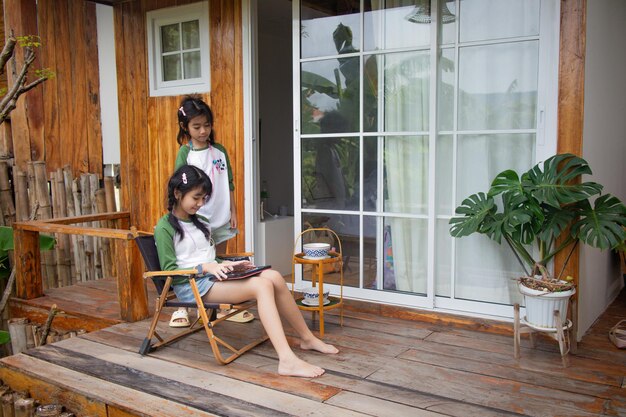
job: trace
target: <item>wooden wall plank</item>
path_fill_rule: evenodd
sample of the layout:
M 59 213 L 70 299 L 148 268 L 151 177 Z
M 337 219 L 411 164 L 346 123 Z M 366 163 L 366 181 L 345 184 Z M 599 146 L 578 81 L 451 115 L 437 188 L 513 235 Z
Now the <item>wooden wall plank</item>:
M 103 153 L 100 99 L 99 66 L 97 36 L 96 5 L 92 1 L 84 2 L 84 28 L 83 37 L 85 44 L 85 58 L 86 90 L 85 92 L 87 104 L 85 108 L 86 131 L 87 135 L 88 160 L 89 172 L 96 173 L 102 178 Z
M 89 173 L 88 139 L 86 129 L 86 117 L 74 117 L 75 111 L 87 109 L 87 99 L 85 95 L 86 87 L 86 47 L 84 37 L 84 1 L 69 1 L 67 11 L 62 17 L 67 19 L 69 30 L 69 39 L 74 40 L 69 48 L 70 70 L 66 73 L 71 84 L 70 105 L 67 116 L 69 123 L 66 128 L 62 124 L 62 129 L 70 129 L 75 132 L 69 136 L 77 136 L 81 139 L 74 140 L 73 147 L 65 152 L 73 166 L 77 166 L 80 173 Z
M 56 77 L 43 83 L 44 117 L 44 136 L 45 158 L 48 164 L 55 165 L 52 161 L 61 161 L 60 151 L 61 147 L 57 145 L 60 139 L 59 124 L 59 118 L 60 108 L 58 100 L 59 85 L 58 83 L 59 77 L 55 76 Z M 58 31 L 55 22 L 55 0 L 39 0 L 38 4 L 39 24 L 40 35 L 42 38 L 42 66 L 56 72 L 57 70 L 57 50 L 55 41 L 58 35 Z
M 557 153 L 571 153 L 582 156 L 583 127 L 584 113 L 584 81 L 586 37 L 586 0 L 561 0 L 561 15 L 558 102 Z M 563 276 L 572 275 L 578 283 L 580 258 L 579 253 L 579 246 L 574 251 L 564 271 Z M 570 250 L 564 250 L 555 257 L 555 271 L 560 271 Z

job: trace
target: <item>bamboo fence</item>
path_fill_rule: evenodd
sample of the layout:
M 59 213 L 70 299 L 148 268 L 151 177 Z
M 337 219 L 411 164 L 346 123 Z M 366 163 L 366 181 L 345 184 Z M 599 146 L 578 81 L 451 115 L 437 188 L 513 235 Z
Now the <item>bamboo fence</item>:
M 33 211 L 37 213 L 35 219 L 40 220 L 116 211 L 115 182 L 114 177 L 105 177 L 101 183 L 97 174 L 86 173 L 74 178 L 69 166 L 54 171 L 48 176 L 45 163 L 40 161 L 28 162 L 26 173 L 4 161 L 0 161 L 0 225 L 11 226 L 14 221 L 27 221 Z M 56 244 L 52 251 L 42 251 L 42 276 L 44 289 L 71 285 L 82 282 L 115 276 L 112 246 L 109 239 L 77 235 L 55 234 Z M 104 227 L 114 227 L 112 223 L 95 221 L 81 226 Z

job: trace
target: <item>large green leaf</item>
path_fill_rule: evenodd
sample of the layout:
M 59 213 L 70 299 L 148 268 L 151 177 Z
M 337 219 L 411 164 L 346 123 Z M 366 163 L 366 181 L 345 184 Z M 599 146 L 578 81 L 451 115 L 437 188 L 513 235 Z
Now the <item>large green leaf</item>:
M 484 222 L 488 223 L 492 221 L 497 209 L 493 199 L 481 192 L 470 196 L 463 201 L 461 206 L 457 207 L 456 213 L 463 216 L 451 218 L 449 223 L 451 226 L 450 232 L 452 236 L 457 237 L 467 236 L 476 232 L 485 233 L 485 229 Z
M 339 98 L 339 92 L 336 84 L 326 78 L 314 73 L 307 71 L 301 71 L 301 84 L 303 88 L 315 91 L 316 92 L 324 94 L 336 99 Z
M 497 175 L 492 182 L 491 187 L 488 193 L 489 196 L 492 197 L 502 193 L 512 194 L 514 196 L 521 195 L 523 194 L 523 190 L 520 179 L 518 175 L 515 171 L 511 170 L 505 170 Z
M 0 345 L 10 342 L 10 334 L 8 331 L 0 330 Z
M 558 208 L 548 205 L 544 205 L 543 210 L 544 216 L 544 220 L 541 231 L 538 235 L 539 239 L 546 243 L 554 242 L 557 237 L 566 229 L 575 218 L 578 210 L 574 209 L 577 205 L 570 206 L 570 209 Z
M 626 232 L 623 227 L 626 226 L 626 207 L 615 197 L 609 194 L 607 194 L 597 198 L 594 203 L 593 209 L 588 202 L 583 203 L 579 221 L 572 226 L 572 234 L 576 236 L 585 243 L 591 246 L 602 249 L 602 250 L 619 246 L 626 238 Z
M 585 160 L 572 154 L 558 154 L 546 160 L 543 165 L 543 171 L 540 163 L 536 165 L 522 176 L 521 180 L 525 193 L 534 197 L 538 202 L 550 205 L 558 208 L 565 204 L 569 204 L 584 200 L 601 192 L 603 186 L 593 182 L 575 183 L 576 178 L 584 174 L 591 174 L 591 169 Z

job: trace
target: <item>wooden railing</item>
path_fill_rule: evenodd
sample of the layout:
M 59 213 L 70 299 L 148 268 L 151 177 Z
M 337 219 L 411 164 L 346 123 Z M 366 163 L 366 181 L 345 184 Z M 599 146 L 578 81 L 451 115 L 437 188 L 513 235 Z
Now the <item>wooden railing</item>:
M 117 285 L 121 319 L 130 322 L 141 320 L 148 317 L 147 300 L 144 283 L 142 278 L 143 266 L 140 262 L 132 262 L 140 257 L 132 252 L 138 251 L 133 242 L 134 235 L 130 228 L 130 212 L 112 212 L 89 215 L 14 223 L 14 247 L 16 275 L 16 297 L 24 299 L 33 299 L 44 295 L 41 268 L 41 256 L 39 244 L 39 233 L 57 233 L 109 238 L 113 244 L 117 269 Z M 94 221 L 116 221 L 118 228 L 99 228 L 73 225 L 77 223 L 93 222 Z

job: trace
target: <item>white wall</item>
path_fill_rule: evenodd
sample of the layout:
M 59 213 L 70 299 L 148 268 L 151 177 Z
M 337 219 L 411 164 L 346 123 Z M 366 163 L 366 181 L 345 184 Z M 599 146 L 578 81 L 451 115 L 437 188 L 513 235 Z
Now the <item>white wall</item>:
M 113 7 L 97 4 L 96 8 L 97 26 L 97 39 L 99 66 L 101 118 L 103 142 L 103 164 L 120 164 L 119 116 L 118 109 L 115 46 L 114 28 Z
M 626 71 L 626 49 L 623 44 L 626 36 L 626 2 L 622 0 L 594 0 L 587 2 L 587 23 L 583 149 L 583 156 L 589 163 L 593 171 L 593 176 L 586 178 L 604 185 L 604 192 L 612 194 L 626 202 L 626 82 L 624 78 Z M 614 299 L 624 284 L 616 255 L 609 251 L 603 252 L 587 247 L 581 247 L 579 309 L 579 336 L 583 334 Z

